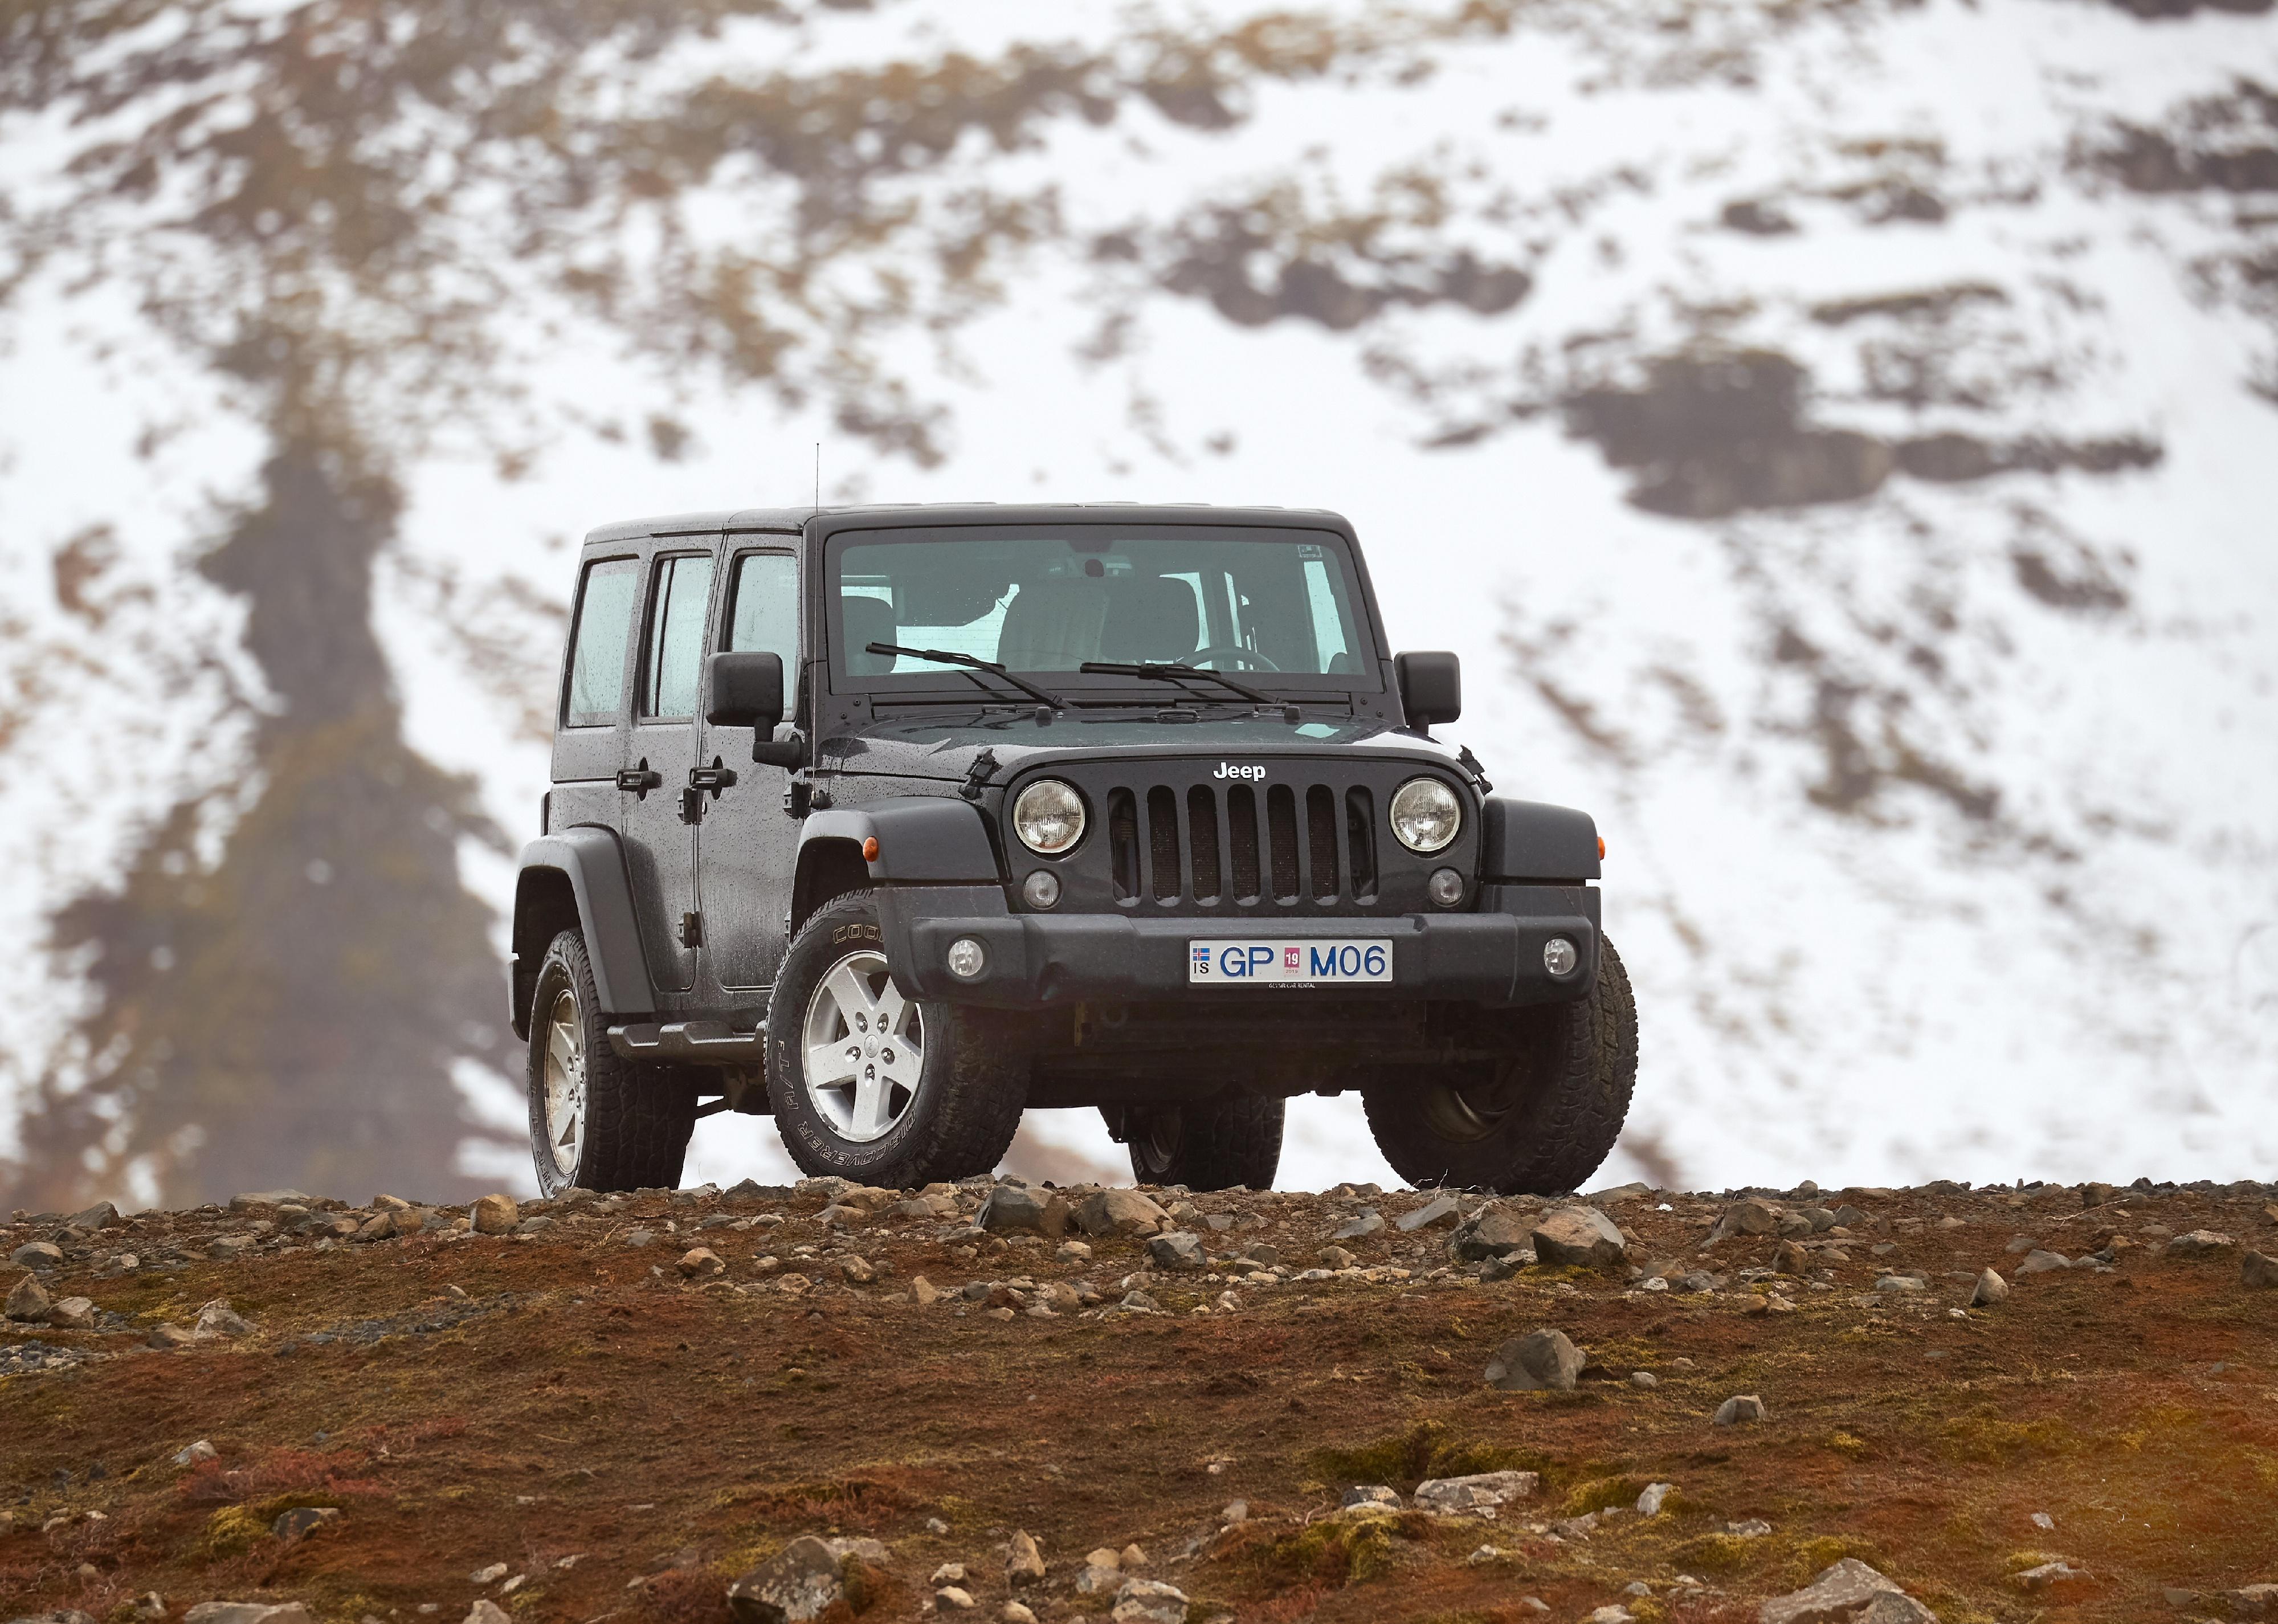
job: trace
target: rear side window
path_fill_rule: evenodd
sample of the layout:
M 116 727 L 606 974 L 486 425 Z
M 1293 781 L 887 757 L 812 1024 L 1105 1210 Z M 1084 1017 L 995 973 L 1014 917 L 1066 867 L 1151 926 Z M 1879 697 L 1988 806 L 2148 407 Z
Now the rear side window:
M 788 680 L 797 668 L 799 601 L 797 559 L 784 554 L 745 554 L 736 561 L 727 647 L 730 651 L 773 652 L 782 658 Z
M 663 720 L 694 716 L 704 650 L 704 628 L 714 563 L 709 555 L 682 555 L 659 560 L 644 666 L 644 716 Z
M 620 559 L 595 563 L 587 567 L 580 589 L 572 643 L 573 651 L 565 705 L 565 723 L 570 726 L 610 725 L 616 721 L 621 704 L 638 578 L 638 560 Z

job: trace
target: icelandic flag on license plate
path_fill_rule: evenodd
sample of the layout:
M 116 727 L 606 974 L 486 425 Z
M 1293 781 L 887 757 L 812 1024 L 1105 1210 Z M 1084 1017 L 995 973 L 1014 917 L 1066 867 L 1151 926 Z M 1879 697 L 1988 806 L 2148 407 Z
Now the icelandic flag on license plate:
M 1204 975 L 1211 974 L 1211 949 L 1207 945 L 1196 944 L 1192 947 L 1192 953 L 1195 973 Z

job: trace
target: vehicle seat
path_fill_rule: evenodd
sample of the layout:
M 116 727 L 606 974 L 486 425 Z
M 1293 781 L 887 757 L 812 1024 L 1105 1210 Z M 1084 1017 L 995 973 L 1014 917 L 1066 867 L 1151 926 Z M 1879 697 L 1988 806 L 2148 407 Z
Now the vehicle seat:
M 1187 663 L 1197 650 L 1200 636 L 1199 606 L 1192 587 L 1183 580 L 1160 577 L 1132 577 L 1112 582 L 1099 657 L 1107 661 Z
M 898 656 L 868 653 L 869 642 L 898 643 L 897 625 L 892 605 L 883 599 L 864 595 L 842 595 L 841 603 L 845 641 L 845 663 L 849 676 L 889 674 L 897 669 Z
M 1024 671 L 1070 671 L 1084 662 L 1101 658 L 1102 632 L 1110 608 L 1106 583 L 1094 578 L 1049 578 L 1024 582 L 1005 611 L 999 635 L 997 660 L 1011 670 Z

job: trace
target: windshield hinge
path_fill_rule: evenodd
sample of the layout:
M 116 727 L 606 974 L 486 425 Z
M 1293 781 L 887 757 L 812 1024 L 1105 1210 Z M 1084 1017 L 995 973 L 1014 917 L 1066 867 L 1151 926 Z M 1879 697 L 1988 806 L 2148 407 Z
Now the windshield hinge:
M 983 788 L 993 776 L 998 765 L 991 749 L 984 747 L 975 756 L 968 767 L 958 793 L 970 801 L 977 801 L 981 799 Z
M 1459 747 L 1457 759 L 1459 763 L 1472 778 L 1482 794 L 1492 793 L 1493 785 L 1485 774 L 1483 766 L 1467 745 Z

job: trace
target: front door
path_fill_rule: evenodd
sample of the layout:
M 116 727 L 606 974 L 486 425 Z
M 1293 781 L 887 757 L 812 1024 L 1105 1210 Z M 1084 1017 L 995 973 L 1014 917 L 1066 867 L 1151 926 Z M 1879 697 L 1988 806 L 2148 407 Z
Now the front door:
M 623 829 L 644 945 L 660 992 L 685 992 L 693 988 L 698 934 L 694 863 L 699 793 L 690 788 L 690 775 L 696 763 L 699 695 L 714 561 L 710 554 L 661 552 L 652 563 L 633 717 L 623 757 Z
M 701 761 L 733 770 L 735 781 L 707 798 L 697 841 L 707 977 L 725 991 L 770 987 L 783 953 L 800 825 L 784 809 L 787 770 L 751 761 L 752 730 L 707 727 L 702 732 Z M 799 670 L 798 560 L 790 551 L 747 550 L 732 555 L 719 647 L 729 651 L 773 651 L 782 658 L 787 686 L 795 686 Z

